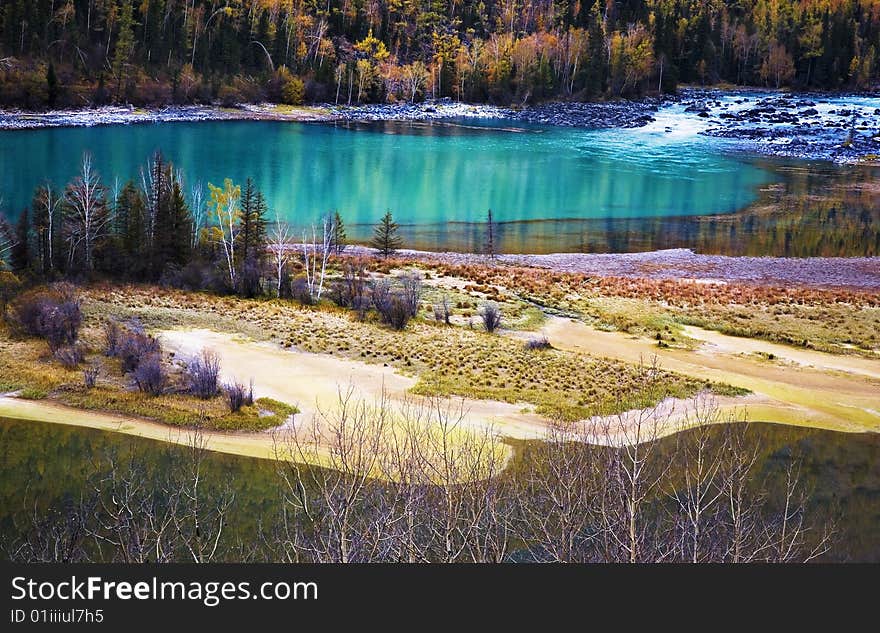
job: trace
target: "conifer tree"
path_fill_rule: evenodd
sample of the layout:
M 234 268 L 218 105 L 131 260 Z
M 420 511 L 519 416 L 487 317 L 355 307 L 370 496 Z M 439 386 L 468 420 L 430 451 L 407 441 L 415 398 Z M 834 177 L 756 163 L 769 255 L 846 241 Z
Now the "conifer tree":
M 189 261 L 191 245 L 192 217 L 178 180 L 174 180 L 162 195 L 158 209 L 154 241 L 154 258 L 155 262 L 154 275 L 158 278 L 168 267 L 181 268 Z M 170 173 L 165 177 L 170 177 Z
M 136 279 L 143 279 L 146 275 L 148 254 L 147 235 L 147 212 L 144 197 L 132 181 L 128 181 L 118 194 L 115 204 L 115 232 L 122 252 L 123 268 L 129 277 Z
M 267 207 L 264 196 L 256 187 L 252 180 L 248 177 L 242 194 L 239 238 L 241 242 L 241 247 L 239 251 L 240 262 L 246 262 L 251 261 L 258 262 L 264 258 L 266 247 L 266 219 Z
M 48 66 L 46 75 L 47 89 L 47 103 L 50 108 L 54 108 L 57 104 L 59 89 L 59 85 L 54 65 L 51 61 Z
M 487 216 L 486 252 L 486 253 L 491 259 L 495 259 L 495 243 L 494 224 L 492 210 L 489 208 Z
M 31 260 L 31 234 L 30 211 L 26 206 L 22 211 L 16 224 L 15 233 L 15 244 L 11 251 L 11 264 L 13 269 L 17 271 L 23 271 L 30 268 Z
M 344 250 L 347 244 L 347 237 L 343 220 L 339 212 L 337 210 L 334 214 L 333 227 L 333 232 L 331 238 L 331 250 L 337 255 L 341 254 Z
M 392 212 L 388 210 L 379 223 L 374 229 L 374 235 L 370 242 L 370 246 L 378 251 L 380 255 L 385 258 L 394 255 L 396 251 L 402 247 L 402 240 L 398 234 L 399 225 L 393 221 Z
M 131 0 L 125 0 L 122 4 L 121 11 L 118 23 L 118 31 L 112 64 L 112 68 L 116 82 L 115 100 L 119 100 L 122 95 L 122 87 L 125 69 L 131 56 L 135 41 L 133 29 L 134 23 Z

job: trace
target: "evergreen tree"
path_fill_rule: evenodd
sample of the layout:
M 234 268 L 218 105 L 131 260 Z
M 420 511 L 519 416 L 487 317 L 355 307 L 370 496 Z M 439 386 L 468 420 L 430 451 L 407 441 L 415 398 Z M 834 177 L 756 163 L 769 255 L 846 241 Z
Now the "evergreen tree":
M 495 258 L 495 243 L 494 224 L 492 211 L 490 208 L 487 213 L 486 238 L 486 254 L 493 259 Z
M 57 103 L 59 91 L 59 86 L 54 65 L 51 61 L 47 69 L 46 79 L 47 85 L 47 103 L 50 108 L 54 108 Z
M 370 242 L 370 246 L 378 251 L 385 258 L 394 255 L 396 251 L 402 247 L 402 240 L 398 234 L 399 225 L 393 221 L 392 212 L 388 210 L 379 223 L 374 229 L 374 235 Z
M 252 180 L 248 178 L 242 195 L 241 210 L 241 229 L 239 233 L 239 237 L 241 244 L 239 251 L 240 263 L 251 261 L 258 262 L 264 258 L 266 247 L 266 219 L 267 207 L 264 196 L 256 187 Z
M 116 82 L 115 100 L 119 100 L 122 95 L 121 89 L 125 68 L 129 60 L 135 43 L 133 29 L 134 24 L 131 0 L 125 0 L 122 5 L 118 25 L 118 34 L 113 57 L 112 68 Z
M 147 215 L 146 206 L 143 195 L 132 181 L 128 181 L 119 193 L 115 202 L 115 224 L 114 231 L 117 237 L 122 255 L 122 268 L 128 277 L 135 279 L 145 279 L 148 267 L 149 256 L 147 238 Z
M 589 54 L 587 58 L 591 60 L 586 73 L 585 87 L 588 94 L 593 95 L 602 94 L 605 90 L 605 86 L 607 74 L 607 57 L 605 43 L 605 33 L 603 22 L 602 13 L 599 6 L 601 2 L 597 0 L 590 11 L 588 32 L 589 36 Z
M 333 234 L 331 238 L 331 250 L 337 255 L 341 254 L 344 250 L 347 244 L 347 237 L 343 219 L 338 211 L 334 212 L 333 229 Z
M 30 211 L 26 206 L 22 211 L 16 224 L 15 233 L 15 243 L 11 251 L 10 262 L 14 271 L 23 271 L 29 269 L 31 264 L 31 234 Z
M 191 253 L 191 246 L 192 216 L 178 180 L 174 180 L 165 190 L 162 194 L 156 218 L 154 241 L 154 275 L 156 279 L 169 268 L 181 268 L 188 263 Z M 165 177 L 170 181 L 170 167 Z

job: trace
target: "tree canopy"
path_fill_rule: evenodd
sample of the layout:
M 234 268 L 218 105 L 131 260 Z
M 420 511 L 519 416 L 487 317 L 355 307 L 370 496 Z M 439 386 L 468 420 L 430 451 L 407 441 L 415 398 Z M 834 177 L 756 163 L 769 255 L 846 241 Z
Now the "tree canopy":
M 427 97 L 451 97 L 466 101 L 521 102 L 560 97 L 585 98 L 628 96 L 659 89 L 672 91 L 678 82 L 708 84 L 719 82 L 775 87 L 788 85 L 820 89 L 861 88 L 876 84 L 880 70 L 880 0 L 550 0 L 544 3 L 533 0 L 380 0 L 372 2 L 277 0 L 6 0 L 0 11 L 0 104 L 35 108 L 110 101 L 145 104 L 220 101 L 227 103 L 268 99 L 279 102 L 416 100 Z

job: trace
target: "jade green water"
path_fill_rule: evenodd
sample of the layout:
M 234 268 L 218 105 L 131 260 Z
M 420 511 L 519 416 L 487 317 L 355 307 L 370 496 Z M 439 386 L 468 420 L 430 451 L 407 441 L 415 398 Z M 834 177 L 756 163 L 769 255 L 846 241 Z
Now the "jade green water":
M 783 504 L 786 472 L 793 459 L 799 460 L 801 481 L 810 498 L 806 507 L 811 524 L 820 524 L 832 517 L 838 531 L 833 548 L 824 559 L 880 562 L 880 468 L 880 434 L 850 434 L 765 424 L 752 424 L 761 441 L 751 483 L 768 491 L 772 508 Z M 110 432 L 38 422 L 17 421 L 0 418 L 0 559 L 5 558 L 2 545 L 12 543 L 30 527 L 35 508 L 38 516 L 88 494 L 87 481 L 98 472 L 103 472 L 111 454 L 123 465 L 130 459 L 147 467 L 144 477 L 155 477 L 185 457 L 187 448 Z M 275 464 L 269 461 L 210 452 L 201 469 L 205 489 L 225 489 L 235 495 L 228 517 L 227 539 L 246 544 L 256 538 L 260 524 L 270 525 L 280 509 L 279 482 Z M 661 451 L 677 451 L 678 437 L 661 439 Z
M 110 187 L 131 177 L 139 181 L 140 170 L 151 153 L 160 149 L 185 175 L 187 181 L 220 184 L 226 176 L 239 183 L 252 176 L 266 195 L 273 213 L 298 226 L 309 225 L 329 210 L 339 210 L 356 239 L 369 236 L 369 227 L 389 208 L 418 246 L 442 249 L 460 246 L 470 229 L 484 222 L 488 208 L 516 239 L 528 243 L 531 223 L 542 221 L 627 220 L 732 213 L 756 200 L 757 188 L 774 177 L 764 168 L 721 152 L 718 140 L 699 137 L 671 139 L 637 130 L 587 130 L 541 127 L 510 127 L 496 122 L 415 124 L 389 123 L 353 126 L 245 121 L 216 121 L 62 128 L 0 132 L 0 178 L 7 214 L 14 216 L 30 201 L 34 188 L 45 179 L 60 187 L 76 174 L 81 153 L 89 150 L 104 183 Z

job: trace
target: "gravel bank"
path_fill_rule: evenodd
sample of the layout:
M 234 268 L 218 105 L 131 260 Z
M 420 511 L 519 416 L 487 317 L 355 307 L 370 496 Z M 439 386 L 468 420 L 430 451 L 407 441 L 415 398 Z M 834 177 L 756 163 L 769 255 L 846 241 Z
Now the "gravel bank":
M 821 257 L 807 258 L 757 257 L 738 257 L 698 254 L 688 249 L 671 249 L 651 252 L 598 254 L 566 253 L 539 255 L 500 255 L 495 258 L 498 263 L 519 266 L 529 266 L 596 276 L 662 279 L 688 279 L 703 282 L 735 282 L 765 285 L 828 288 L 848 288 L 880 292 L 880 258 L 872 257 L 848 258 Z M 399 255 L 421 259 L 437 260 L 456 264 L 487 263 L 487 256 L 461 253 L 434 253 L 403 249 Z M 372 250 L 364 247 L 350 247 L 346 252 L 372 254 Z

